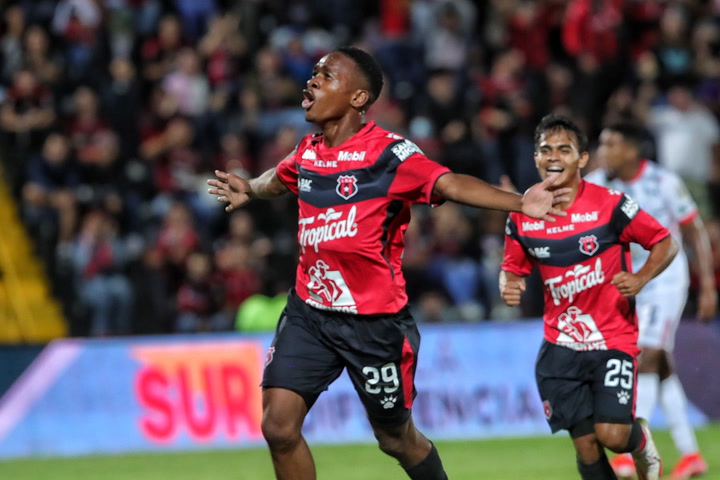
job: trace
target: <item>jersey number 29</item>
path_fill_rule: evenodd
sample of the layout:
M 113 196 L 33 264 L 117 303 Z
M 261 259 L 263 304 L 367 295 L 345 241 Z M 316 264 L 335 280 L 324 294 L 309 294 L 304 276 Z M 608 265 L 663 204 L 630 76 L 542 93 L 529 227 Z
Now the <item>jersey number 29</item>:
M 369 366 L 365 366 L 362 371 L 368 378 L 365 384 L 366 391 L 371 394 L 378 394 L 382 391 L 387 394 L 394 392 L 399 388 L 399 381 L 397 369 L 395 363 L 388 363 L 379 368 Z M 382 381 L 383 387 L 378 385 Z

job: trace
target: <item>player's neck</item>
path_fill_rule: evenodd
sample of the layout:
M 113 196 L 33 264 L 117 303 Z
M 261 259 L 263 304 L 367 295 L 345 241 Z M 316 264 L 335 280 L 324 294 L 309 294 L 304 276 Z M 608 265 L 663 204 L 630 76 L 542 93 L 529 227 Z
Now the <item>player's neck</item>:
M 642 160 L 638 160 L 629 163 L 619 170 L 617 174 L 617 178 L 624 182 L 628 182 L 636 178 L 640 172 L 642 168 Z
M 337 120 L 324 123 L 321 127 L 323 134 L 324 143 L 327 147 L 332 148 L 342 144 L 352 137 L 364 127 L 361 116 L 356 114 L 344 116 Z
M 582 182 L 580 178 L 579 178 L 570 185 L 559 185 L 558 188 L 565 188 L 567 187 L 571 188 L 571 192 L 564 196 L 569 197 L 569 201 L 561 203 L 555 205 L 555 209 L 556 208 L 560 210 L 565 210 L 573 204 L 579 193 L 581 188 Z

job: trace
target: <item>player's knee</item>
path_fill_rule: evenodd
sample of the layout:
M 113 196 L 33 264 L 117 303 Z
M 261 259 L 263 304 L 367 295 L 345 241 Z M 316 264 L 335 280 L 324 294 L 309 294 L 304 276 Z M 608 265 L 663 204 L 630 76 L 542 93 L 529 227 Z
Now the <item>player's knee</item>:
M 399 458 L 403 456 L 410 444 L 408 437 L 408 430 L 406 426 L 400 427 L 378 427 L 374 428 L 374 435 L 378 442 L 378 445 L 381 451 L 390 456 L 395 458 Z
M 386 432 L 377 432 L 376 430 L 375 434 L 380 450 L 392 457 L 397 458 L 403 454 L 404 450 L 404 446 L 402 438 L 398 435 L 389 434 Z
M 619 424 L 598 424 L 596 427 L 596 432 L 598 440 L 604 447 L 614 452 L 624 452 L 626 448 L 628 441 L 631 425 Z
M 627 444 L 627 438 L 619 436 L 610 436 L 601 440 L 601 443 L 608 449 L 612 451 L 617 453 L 624 452 Z
M 268 415 L 264 415 L 261 425 L 261 429 L 264 437 L 270 449 L 276 451 L 280 451 L 291 450 L 301 439 L 301 428 L 295 425 L 294 422 L 287 421 L 281 417 L 279 418 Z

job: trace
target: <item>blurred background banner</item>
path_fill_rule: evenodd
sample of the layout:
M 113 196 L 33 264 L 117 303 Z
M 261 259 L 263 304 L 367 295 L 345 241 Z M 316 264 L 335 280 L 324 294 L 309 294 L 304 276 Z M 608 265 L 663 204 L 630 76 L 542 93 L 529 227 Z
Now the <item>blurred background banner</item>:
M 227 445 L 239 446 L 260 444 L 261 400 L 259 382 L 268 338 L 242 338 L 232 335 L 217 337 L 211 335 L 189 339 L 183 337 L 101 341 L 82 341 L 62 340 L 50 344 L 4 396 L 0 405 L 0 457 L 39 455 L 73 455 L 130 451 L 205 448 Z
M 164 336 L 106 340 L 58 340 L 48 345 L 0 398 L 0 457 L 47 456 L 262 446 L 260 377 L 271 335 L 208 334 L 188 336 Z M 415 422 L 435 439 L 461 439 L 549 434 L 534 382 L 534 362 L 542 334 L 541 320 L 516 323 L 453 324 L 421 327 L 423 336 L 417 376 L 418 395 L 414 407 Z M 691 400 L 691 419 L 696 426 L 720 416 L 720 386 L 707 384 L 708 372 L 720 368 L 720 358 L 714 354 L 720 346 L 719 332 L 690 323 L 681 325 L 677 349 L 680 372 Z M 309 443 L 372 442 L 373 438 L 363 408 L 345 374 L 315 404 L 304 426 Z M 18 350 L 4 353 L 8 365 L 12 365 L 11 355 L 28 355 Z M 662 415 L 655 415 L 656 427 L 664 426 Z

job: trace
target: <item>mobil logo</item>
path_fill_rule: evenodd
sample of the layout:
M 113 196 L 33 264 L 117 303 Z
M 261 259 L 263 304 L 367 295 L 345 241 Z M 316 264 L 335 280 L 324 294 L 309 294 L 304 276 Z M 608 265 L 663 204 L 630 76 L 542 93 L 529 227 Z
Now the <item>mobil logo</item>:
M 364 160 L 366 155 L 366 151 L 351 151 L 353 152 L 345 151 L 340 151 L 338 154 L 338 161 L 360 161 Z

